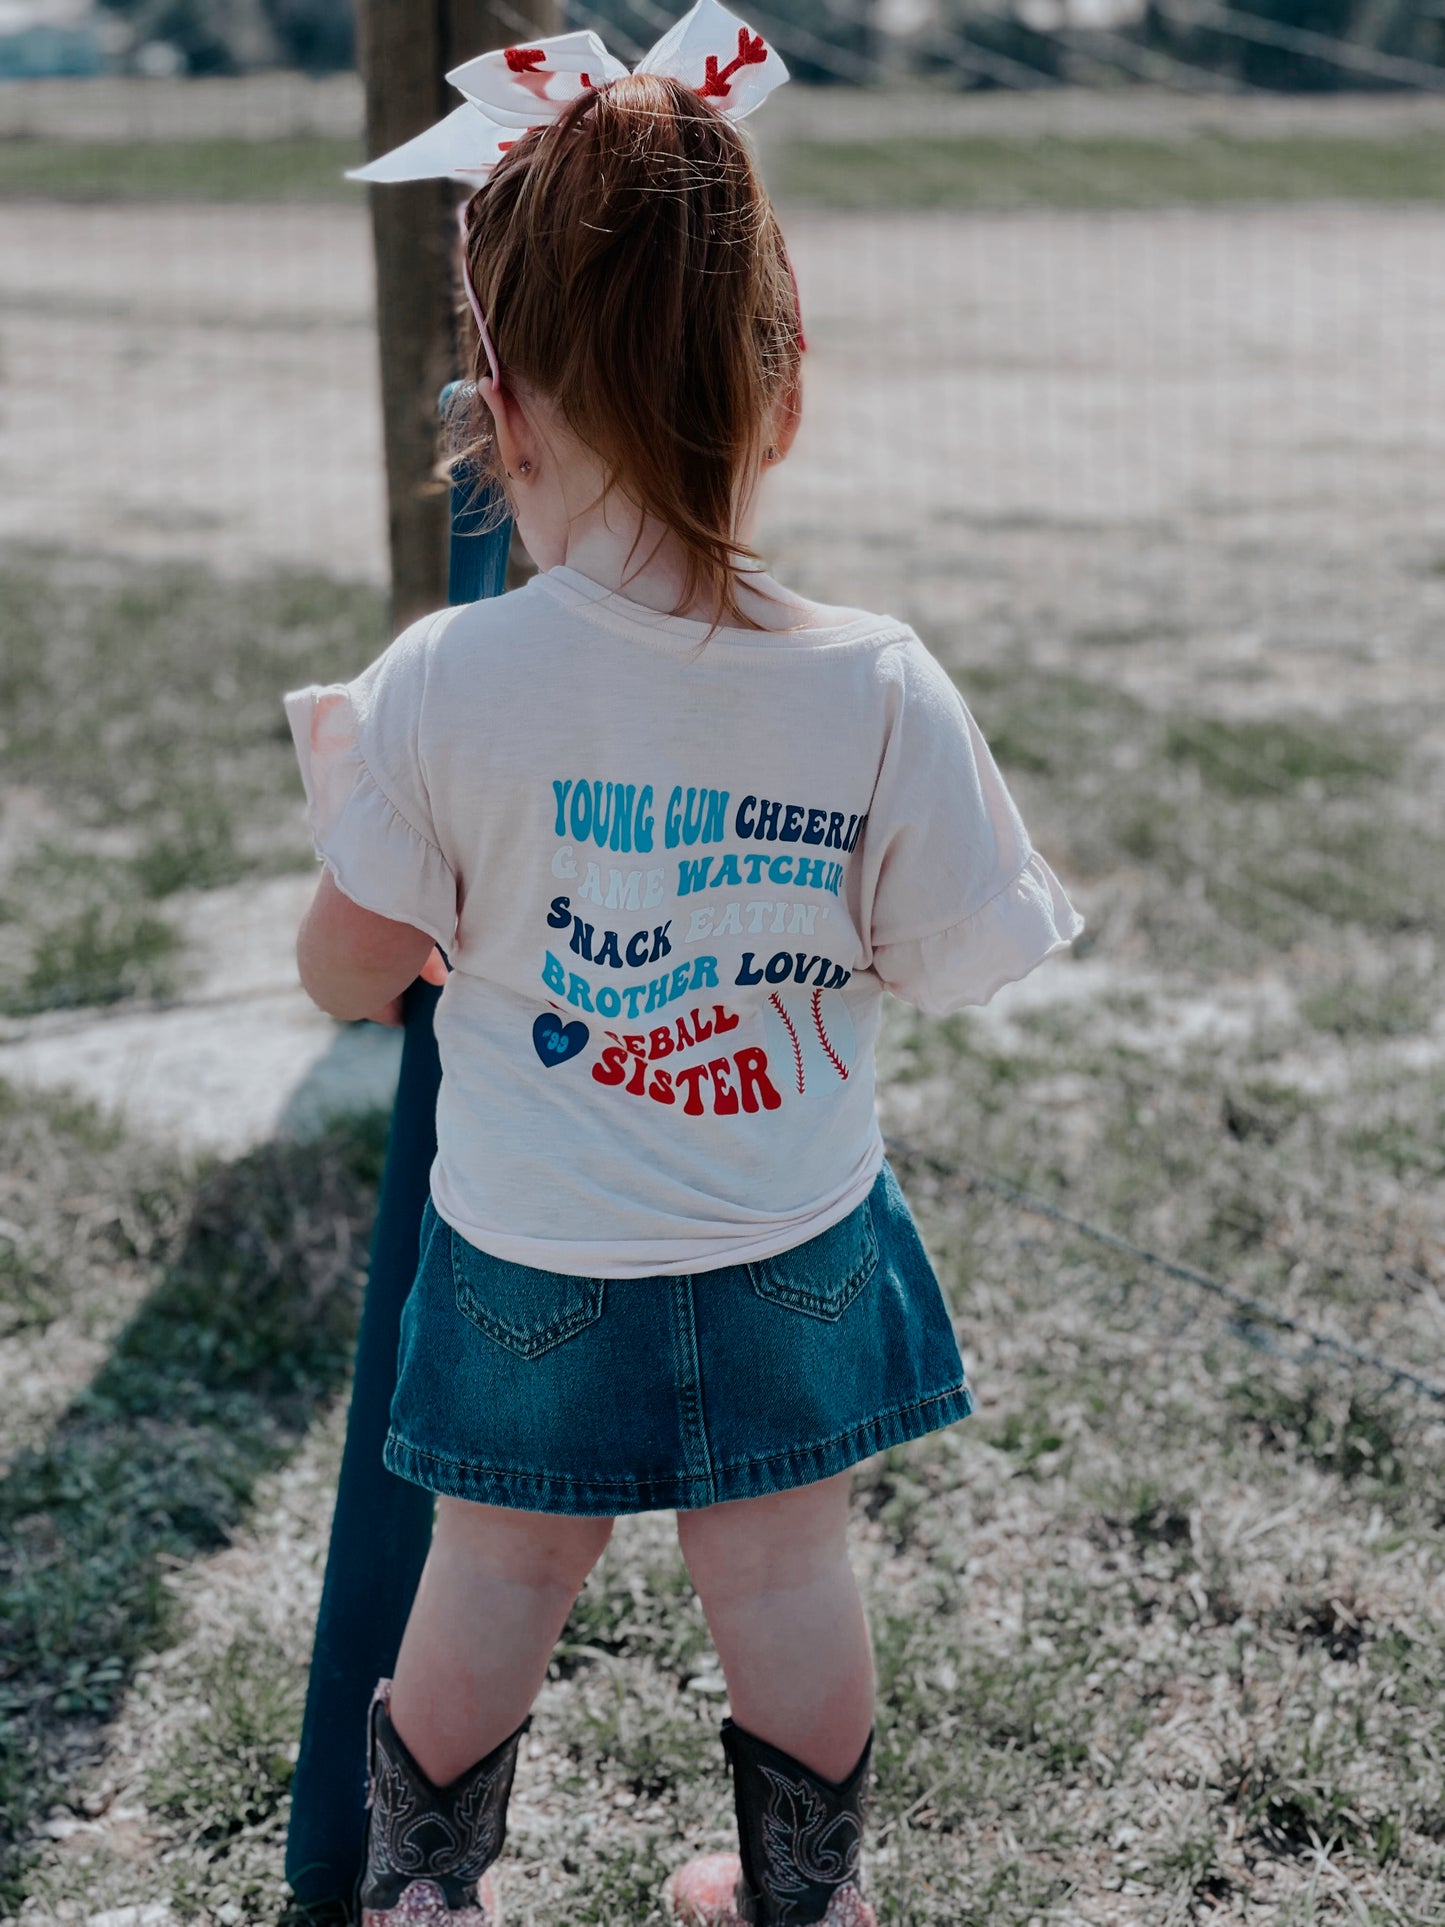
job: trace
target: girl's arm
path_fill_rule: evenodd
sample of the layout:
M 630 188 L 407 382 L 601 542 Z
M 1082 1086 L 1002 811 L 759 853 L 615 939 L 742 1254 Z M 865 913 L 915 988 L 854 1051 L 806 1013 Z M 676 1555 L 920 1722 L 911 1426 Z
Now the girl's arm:
M 433 983 L 442 981 L 445 969 L 429 935 L 411 925 L 391 920 L 359 907 L 340 890 L 328 869 L 324 869 L 314 898 L 301 923 L 297 941 L 297 960 L 302 986 L 321 1009 L 346 1022 L 374 1016 L 380 1021 L 397 1021 L 387 1008 L 421 974 Z

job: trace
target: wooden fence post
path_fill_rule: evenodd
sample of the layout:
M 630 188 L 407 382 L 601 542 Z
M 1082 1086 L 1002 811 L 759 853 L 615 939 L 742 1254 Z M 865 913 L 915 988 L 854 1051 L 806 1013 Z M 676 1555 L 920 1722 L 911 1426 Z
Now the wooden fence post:
M 387 481 L 393 624 L 397 628 L 446 602 L 448 495 L 431 477 L 437 454 L 437 398 L 443 384 L 458 373 L 453 269 L 455 187 L 445 181 L 372 186 L 371 196 Z M 459 103 L 443 77 L 446 71 L 474 54 L 519 38 L 519 14 L 537 36 L 557 31 L 553 0 L 365 0 L 359 11 L 359 60 L 365 89 L 367 154 L 372 158 L 414 136 Z

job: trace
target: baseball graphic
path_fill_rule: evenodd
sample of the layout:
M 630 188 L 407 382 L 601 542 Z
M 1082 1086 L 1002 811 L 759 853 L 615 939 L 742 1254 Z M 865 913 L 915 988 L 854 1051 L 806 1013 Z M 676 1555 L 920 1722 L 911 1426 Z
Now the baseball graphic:
M 855 1045 L 854 1031 L 845 999 L 836 991 L 793 987 L 773 990 L 763 1010 L 768 1061 L 780 1089 L 807 1098 L 834 1091 L 849 1078 Z

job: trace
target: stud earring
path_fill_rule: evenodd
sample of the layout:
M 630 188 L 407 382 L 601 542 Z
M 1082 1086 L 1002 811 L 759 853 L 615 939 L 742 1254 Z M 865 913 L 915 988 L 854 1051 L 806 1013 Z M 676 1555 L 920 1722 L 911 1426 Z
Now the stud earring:
M 526 476 L 532 472 L 533 465 L 531 459 L 523 459 L 519 465 L 519 473 Z
M 779 459 L 779 452 L 775 445 L 770 445 L 766 448 L 764 458 L 766 463 L 776 463 Z

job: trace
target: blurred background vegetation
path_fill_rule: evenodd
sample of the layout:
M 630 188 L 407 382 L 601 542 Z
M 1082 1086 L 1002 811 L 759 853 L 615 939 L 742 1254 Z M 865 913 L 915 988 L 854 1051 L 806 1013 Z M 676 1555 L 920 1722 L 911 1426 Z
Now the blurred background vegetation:
M 749 15 L 788 47 L 790 64 L 799 79 L 857 85 L 878 75 L 929 75 L 965 89 L 1070 82 L 1091 85 L 1166 78 L 1174 62 L 1239 86 L 1285 91 L 1325 91 L 1410 85 L 1409 65 L 1438 68 L 1445 57 L 1445 12 L 1431 0 L 1241 0 L 1228 8 L 1217 0 L 772 0 Z M 0 76 L 112 71 L 220 75 L 284 66 L 319 75 L 349 69 L 356 58 L 354 0 L 46 0 L 12 0 L 0 22 Z M 628 29 L 628 0 L 598 0 L 585 9 L 589 22 Z

